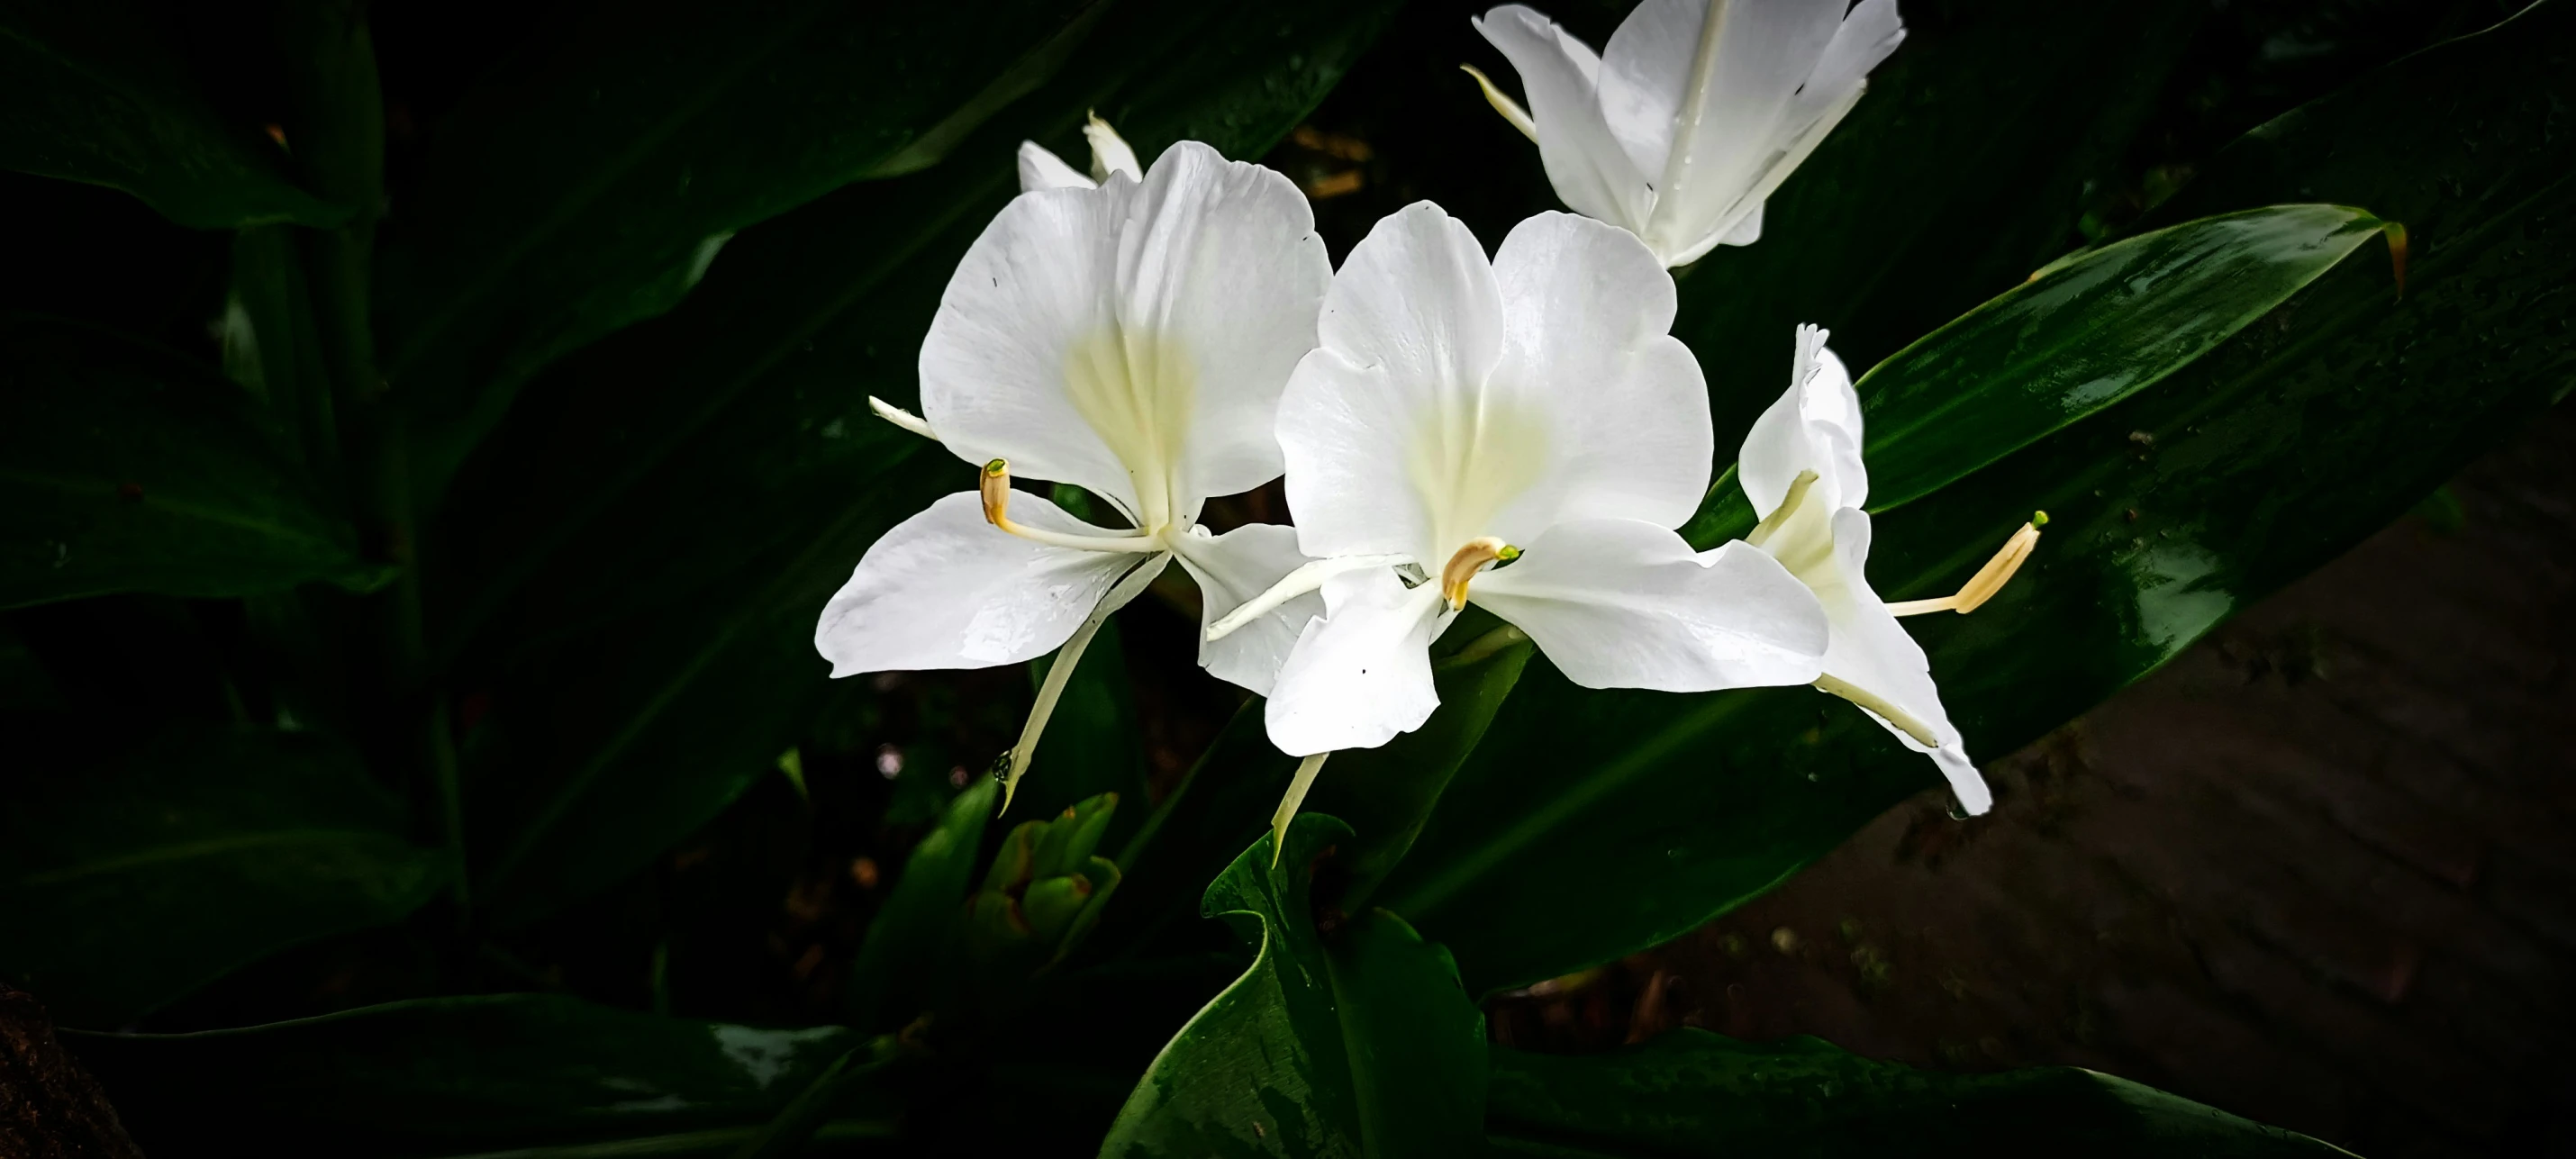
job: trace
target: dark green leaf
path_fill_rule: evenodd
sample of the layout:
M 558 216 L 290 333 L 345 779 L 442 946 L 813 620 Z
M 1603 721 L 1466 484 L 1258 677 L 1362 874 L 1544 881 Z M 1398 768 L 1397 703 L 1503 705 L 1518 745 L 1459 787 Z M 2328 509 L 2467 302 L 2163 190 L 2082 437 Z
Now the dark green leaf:
M 473 643 L 458 661 L 460 691 L 489 691 L 492 709 L 468 747 L 470 830 L 480 842 L 478 894 L 523 921 L 616 879 L 709 818 L 796 737 L 828 688 L 810 643 L 816 614 L 879 533 L 972 478 L 965 463 L 872 417 L 866 395 L 912 400 L 918 343 L 958 257 L 1016 189 L 1014 148 L 1033 135 L 1078 158 L 1083 111 L 1097 107 L 1148 154 L 1182 135 L 1205 139 L 1235 155 L 1255 154 L 1293 125 L 1366 44 L 1390 0 L 1269 7 L 1157 2 L 1119 4 L 1055 81 L 995 119 L 943 164 L 912 176 L 851 187 L 743 235 L 686 307 L 571 360 L 530 395 L 457 490 L 434 557 L 453 565 L 428 588 L 462 603 L 432 609 L 442 637 Z
M 416 466 L 432 494 L 465 452 L 506 411 L 518 385 L 543 364 L 598 336 L 670 309 L 696 284 L 734 233 L 851 182 L 912 171 L 936 161 L 994 112 L 1039 87 L 1087 36 L 1105 0 L 1023 0 L 981 5 L 854 5 L 826 0 L 768 0 L 725 7 L 675 1 L 605 6 L 563 44 L 485 82 L 442 127 L 422 186 L 390 235 L 384 284 L 385 373 L 412 394 L 422 419 Z
M 370 782 L 353 754 L 311 736 L 191 727 L 166 733 L 100 767 L 24 770 L 0 807 L 0 970 L 41 996 L 60 1022 L 110 1027 L 278 950 L 328 934 L 395 922 L 428 900 L 445 880 L 446 858 L 403 839 L 401 810 Z
M 324 579 L 363 591 L 390 578 L 390 570 L 361 561 L 350 526 L 326 512 L 295 469 L 273 449 L 238 388 L 199 366 L 154 346 L 82 325 L 31 317 L 0 318 L 0 607 L 118 592 L 228 597 L 283 589 Z
M 1566 1057 L 1493 1049 L 1488 1129 L 1498 1153 L 1562 1159 L 1758 1155 L 1823 1159 L 1878 1152 L 1915 1156 L 2076 1155 L 2106 1159 L 2187 1155 L 2219 1159 L 2346 1155 L 2341 1149 L 2099 1072 L 2063 1066 L 1985 1074 L 1952 1074 L 1869 1060 L 1810 1037 L 1753 1045 L 1696 1029 L 1680 1029 L 1645 1045 L 1605 1055 Z
M 766 1125 L 732 1154 L 734 1159 L 776 1159 L 805 1154 L 809 1142 L 862 1091 L 868 1089 L 891 1064 L 901 1057 L 898 1041 L 893 1035 L 879 1036 L 836 1059 Z
M 2212 164 L 2208 180 L 2254 202 L 2312 191 L 2408 221 L 2415 250 L 2402 303 L 2377 262 L 2347 261 L 2259 323 L 2160 384 L 1876 521 L 1869 575 L 1882 596 L 1906 600 L 1951 591 L 2033 507 L 2054 518 L 2025 572 L 1979 613 L 1911 621 L 1972 755 L 1993 757 L 2041 735 L 2166 660 L 2228 615 L 2368 536 L 2567 388 L 2576 365 L 2563 272 L 2576 257 L 2576 138 L 2553 127 L 2576 90 L 2567 4 L 2544 4 L 2505 28 L 2421 54 L 2264 128 Z M 1932 770 L 1843 703 L 1800 688 L 1694 697 L 1580 691 L 1538 664 L 1379 899 L 1451 946 L 1477 989 L 1539 980 L 1675 936 L 1774 884 L 1895 802 L 1934 783 Z M 2231 175 L 2247 150 L 2333 160 L 2295 169 L 2298 190 Z
M 952 936 L 961 919 L 969 889 L 980 870 L 980 840 L 993 815 L 999 784 L 986 777 L 956 796 L 939 824 L 914 847 L 890 897 L 872 921 L 854 967 L 844 1005 L 852 1023 L 866 1029 L 897 1028 L 919 1012 L 936 970 L 950 951 Z
M 1483 1018 L 1459 988 L 1449 955 L 1384 910 L 1365 913 L 1323 934 L 1313 922 L 1315 866 L 1351 835 L 1347 825 L 1311 812 L 1298 818 L 1287 834 L 1287 855 L 1274 866 L 1271 838 L 1257 842 L 1208 888 L 1205 914 L 1226 919 L 1259 954 L 1245 975 L 1219 995 L 1166 1046 L 1114 1124 L 1100 1154 L 1111 1157 L 1440 1155 L 1474 1150 L 1483 1112 L 1486 1063 Z
M 558 996 L 498 995 L 399 1002 L 310 1019 L 192 1035 L 67 1035 L 67 1044 L 98 1077 L 139 1142 L 152 1154 L 412 1155 L 739 1127 L 716 1138 L 680 1138 L 699 1149 L 629 1152 L 648 1154 L 700 1153 L 736 1147 L 862 1038 L 845 1028 L 774 1030 L 621 1011 Z
M 0 9 L 0 167 L 121 189 L 136 196 L 181 225 L 212 229 L 290 222 L 328 227 L 347 217 L 350 209 L 321 202 L 287 179 L 281 150 L 248 125 L 230 124 L 207 104 L 176 48 L 176 36 L 157 14 L 129 0 L 15 0 Z

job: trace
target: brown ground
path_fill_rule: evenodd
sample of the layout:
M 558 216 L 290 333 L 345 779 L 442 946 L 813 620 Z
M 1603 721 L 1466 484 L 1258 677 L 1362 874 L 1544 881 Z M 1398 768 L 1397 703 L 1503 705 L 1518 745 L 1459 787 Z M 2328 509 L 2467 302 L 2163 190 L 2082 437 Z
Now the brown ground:
M 2382 1158 L 2576 1152 L 2576 768 L 2569 745 L 2576 704 L 2576 410 L 2561 408 L 2469 471 L 2418 512 L 2226 626 L 2160 672 L 2054 736 L 1988 767 L 2001 801 L 1992 817 L 1955 825 L 1929 795 L 1886 814 L 1776 893 L 1648 955 L 1567 1000 L 1504 1002 L 1494 1012 L 1499 1037 L 1560 1049 L 1600 1048 L 1681 1022 L 1753 1039 L 1812 1033 L 1869 1055 L 1962 1070 L 2064 1062 L 2120 1074 Z

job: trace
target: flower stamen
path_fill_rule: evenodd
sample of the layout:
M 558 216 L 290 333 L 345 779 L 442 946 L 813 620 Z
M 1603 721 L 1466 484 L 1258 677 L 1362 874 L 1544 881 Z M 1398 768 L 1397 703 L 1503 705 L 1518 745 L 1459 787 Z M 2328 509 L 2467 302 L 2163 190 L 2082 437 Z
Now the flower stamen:
M 1538 135 L 1532 115 L 1509 96 L 1501 91 L 1483 71 L 1472 65 L 1463 64 L 1459 67 L 1478 83 L 1486 100 L 1513 127 L 1533 142 L 1538 142 Z
M 2002 547 L 1955 594 L 1945 597 L 1888 604 L 1891 615 L 1902 617 L 1942 611 L 1970 613 L 2000 591 L 2032 552 L 2041 535 L 2039 529 L 2049 520 L 2045 511 L 2038 511 L 2008 539 Z
M 1012 488 L 1007 459 L 994 458 L 979 471 L 979 492 L 984 516 L 990 524 L 1010 534 L 1048 545 L 1091 551 L 1153 553 L 1165 550 L 1159 538 L 1141 531 L 1115 535 L 1089 535 L 1049 531 L 1020 524 L 1009 519 L 1008 510 Z
M 1512 561 L 1522 555 L 1521 550 L 1494 536 L 1481 536 L 1470 540 L 1453 555 L 1441 572 L 1441 592 L 1451 612 L 1463 609 L 1467 600 L 1469 583 L 1473 576 L 1491 564 Z

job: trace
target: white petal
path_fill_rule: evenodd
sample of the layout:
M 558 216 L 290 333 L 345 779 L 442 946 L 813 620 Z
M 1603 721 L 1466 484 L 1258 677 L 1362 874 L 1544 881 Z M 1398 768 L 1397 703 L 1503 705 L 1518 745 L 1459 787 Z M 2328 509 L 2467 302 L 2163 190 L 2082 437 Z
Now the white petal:
M 1298 365 L 1281 404 L 1276 435 L 1288 467 L 1287 494 L 1304 550 L 1310 556 L 1398 554 L 1444 558 L 1456 545 L 1441 545 L 1417 482 L 1425 456 L 1474 444 L 1473 431 L 1440 431 L 1438 421 L 1470 405 L 1501 355 L 1503 322 L 1499 293 L 1484 251 L 1467 227 L 1428 202 L 1419 202 L 1382 219 L 1348 256 L 1325 297 L 1317 349 Z M 1467 467 L 1514 477 L 1532 465 L 1497 453 Z M 1446 436 L 1449 442 L 1435 448 L 1421 445 Z
M 1601 63 L 1593 52 L 1550 20 L 1525 6 L 1506 4 L 1470 21 L 1511 62 L 1521 79 L 1537 132 L 1543 165 L 1557 194 L 1577 212 L 1633 230 L 1643 229 L 1655 199 L 1648 174 L 1638 168 L 1605 119 L 1595 88 Z
M 1131 179 L 1142 180 L 1145 172 L 1131 146 L 1111 128 L 1106 121 L 1094 114 L 1087 118 L 1083 131 L 1092 152 L 1092 176 L 1095 182 L 1106 182 L 1112 174 L 1123 174 Z
M 1312 318 L 1330 270 L 1305 201 L 1285 178 L 1257 166 L 1226 162 L 1204 145 L 1186 141 L 1164 153 L 1142 183 L 1116 179 L 1096 189 L 1060 188 L 1024 193 L 1003 210 L 961 261 L 923 344 L 920 362 L 924 416 L 951 449 L 971 463 L 1007 457 L 1016 475 L 1080 484 L 1148 520 L 1186 518 L 1203 496 L 1249 489 L 1278 475 L 1278 456 L 1267 437 L 1285 376 L 1312 343 Z
M 1684 343 L 1668 334 L 1677 302 L 1672 278 L 1644 245 L 1624 230 L 1563 213 L 1541 213 L 1517 225 L 1493 259 L 1504 315 L 1504 353 L 1478 403 L 1486 414 L 1523 413 L 1537 416 L 1544 431 L 1544 474 L 1480 531 L 1521 545 L 1563 519 L 1636 518 L 1671 528 L 1689 519 L 1708 490 L 1714 446 L 1706 384 L 1698 363 Z
M 1389 569 L 1374 569 L 1337 576 L 1322 589 L 1328 616 L 1309 621 L 1276 682 L 1264 714 L 1272 743 L 1291 756 L 1378 746 L 1421 725 L 1438 705 L 1429 662 L 1429 646 L 1451 619 L 1434 583 L 1407 590 Z
M 1861 456 L 1863 424 L 1860 405 L 1847 369 L 1825 344 L 1827 333 L 1812 326 L 1799 327 L 1791 387 L 1763 413 L 1749 431 L 1738 459 L 1738 477 L 1758 517 L 1769 517 L 1802 472 L 1814 470 L 1820 478 L 1811 487 L 1808 500 L 1828 510 L 1865 505 L 1869 484 Z
M 1248 524 L 1219 536 L 1208 537 L 1201 531 L 1174 540 L 1178 559 L 1200 587 L 1203 607 L 1198 659 L 1211 674 L 1259 694 L 1267 695 L 1307 621 L 1324 614 L 1325 606 L 1319 594 L 1308 592 L 1257 618 L 1215 642 L 1205 639 L 1209 623 L 1259 594 L 1309 560 L 1299 551 L 1296 529 L 1278 524 Z
M 1607 123 L 1640 172 L 1657 181 L 1665 171 L 1680 108 L 1686 92 L 1708 0 L 1646 0 L 1631 11 L 1605 45 L 1599 73 L 1599 101 Z
M 945 497 L 888 532 L 869 548 L 850 579 L 825 607 L 816 632 L 816 649 L 833 664 L 833 677 L 862 672 L 987 667 L 1034 659 L 1063 644 L 1121 576 L 1144 559 L 1135 554 L 1095 552 L 1032 543 L 985 523 L 978 493 L 962 492 Z M 1037 495 L 1024 492 L 1014 495 L 1011 512 L 1016 520 L 1048 531 L 1100 533 Z
M 1985 814 L 1992 808 L 1993 799 L 1991 791 L 1974 763 L 1958 745 L 1950 745 L 1935 751 L 1930 755 L 1966 814 L 1973 816 Z
M 1693 247 L 1702 251 L 1742 215 L 1748 195 L 1790 146 L 1797 130 L 1813 122 L 1824 105 L 1800 102 L 1801 91 L 1833 43 L 1845 17 L 1844 0 L 1778 0 L 1768 3 L 1725 4 L 1712 51 L 1701 52 L 1701 21 L 1690 22 L 1695 57 L 1681 90 L 1699 97 L 1682 108 L 1666 166 L 1657 176 L 1660 196 L 1644 237 L 1666 260 L 1679 263 Z M 1692 6 L 1705 14 L 1710 6 L 1704 2 Z
M 1469 596 L 1529 634 L 1558 669 L 1578 685 L 1687 692 L 1811 682 L 1819 674 L 1828 641 L 1826 617 L 1815 596 L 1768 555 L 1740 541 L 1697 554 L 1671 529 L 1629 520 L 1590 520 L 1559 525 L 1526 549 L 1518 561 L 1475 578 Z
M 1876 711 L 1870 712 L 1909 748 L 1922 753 L 1959 744 L 1961 738 L 1948 719 L 1931 676 L 1926 655 L 1869 586 L 1864 575 L 1872 530 L 1868 514 L 1848 507 L 1833 513 L 1832 526 L 1840 583 L 1821 585 L 1816 589 L 1833 631 L 1823 662 L 1824 673 L 1855 686 L 1900 711 L 1932 733 L 1939 744 L 1926 744 Z
M 1764 214 L 1764 203 L 1757 201 L 1748 212 L 1729 226 L 1719 239 L 1719 244 L 1734 246 L 1752 245 L 1760 239 Z
M 1040 189 L 1067 188 L 1093 189 L 1097 183 L 1069 165 L 1056 155 L 1033 141 L 1024 140 L 1017 153 L 1019 181 L 1023 192 Z

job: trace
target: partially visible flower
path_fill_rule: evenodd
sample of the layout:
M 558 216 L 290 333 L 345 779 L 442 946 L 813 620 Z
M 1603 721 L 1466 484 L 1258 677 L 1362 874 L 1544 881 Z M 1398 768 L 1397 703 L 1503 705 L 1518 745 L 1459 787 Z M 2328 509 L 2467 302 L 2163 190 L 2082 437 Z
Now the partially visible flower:
M 1569 208 L 1637 233 L 1668 268 L 1695 261 L 1719 244 L 1748 245 L 1760 236 L 1764 202 L 1860 99 L 1869 70 L 1895 50 L 1905 34 L 1893 0 L 1864 0 L 1846 13 L 1846 0 L 1647 0 L 1630 13 L 1599 56 L 1546 17 L 1520 4 L 1497 7 L 1473 24 L 1519 72 L 1530 106 L 1525 112 L 1478 70 L 1468 66 L 1495 109 L 1538 144 L 1551 183 Z
M 1113 150 L 1100 186 L 1033 189 L 1012 201 L 969 249 L 948 286 L 920 353 L 923 418 L 871 398 L 881 416 L 939 441 L 978 470 L 978 489 L 949 495 L 881 537 L 823 611 L 815 642 L 838 676 L 870 671 L 984 667 L 1028 661 L 1061 647 L 1010 761 L 1006 784 L 1016 787 L 1063 685 L 1099 624 L 1177 558 L 1201 586 L 1210 612 L 1232 607 L 1303 562 L 1292 528 L 1257 523 L 1214 537 L 1196 523 L 1205 498 L 1258 488 L 1282 473 L 1273 427 L 1280 392 L 1300 357 L 1314 346 L 1316 308 L 1332 275 L 1306 200 L 1284 176 L 1186 141 L 1167 150 L 1140 182 L 1118 167 Z M 1200 659 L 1216 676 L 1264 692 L 1295 640 L 1292 607 L 1226 641 L 1203 644 Z M 1011 488 L 1014 472 L 1085 488 L 1115 509 L 1128 527 L 1093 527 L 1040 496 Z
M 1088 176 L 1074 169 L 1052 152 L 1032 141 L 1023 140 L 1018 152 L 1018 172 L 1022 191 L 1056 188 L 1097 188 L 1115 172 L 1141 181 L 1144 172 L 1133 150 L 1104 120 L 1094 113 L 1087 118 L 1083 131 L 1092 153 L 1092 166 Z
M 1667 333 L 1676 304 L 1672 280 L 1632 235 L 1579 217 L 1548 212 L 1521 223 L 1491 260 L 1466 226 L 1425 201 L 1388 216 L 1352 250 L 1326 296 L 1317 349 L 1301 361 L 1281 403 L 1278 429 L 1301 549 L 1319 561 L 1214 626 L 1219 634 L 1286 597 L 1320 586 L 1326 614 L 1307 623 L 1266 705 L 1268 734 L 1285 753 L 1309 757 L 1288 810 L 1323 752 L 1378 745 L 1421 725 L 1437 705 L 1428 649 L 1472 598 L 1528 635 L 1565 676 L 1584 686 L 1696 691 L 1815 680 L 1828 633 L 1817 599 L 1767 555 L 1741 542 L 1697 553 L 1673 530 L 1693 513 L 1708 484 L 1714 438 L 1702 375 L 1689 350 Z
M 1862 424 L 1859 403 L 1847 370 L 1825 344 L 1828 333 L 1813 326 L 1801 326 L 1791 388 L 1759 418 L 1748 434 L 1737 466 L 1744 490 L 1763 522 L 1746 539 L 1775 558 L 1817 595 L 1832 628 L 1817 687 L 1859 705 L 1910 749 L 1931 755 L 1965 812 L 1976 815 L 1990 809 L 1992 796 L 1950 722 L 1929 673 L 1926 655 L 1897 622 L 1897 617 L 1939 611 L 1970 612 L 2001 588 L 2036 545 L 2044 512 L 2022 527 L 1956 596 L 1888 605 L 1873 592 L 1865 577 L 1872 522 L 1864 510 L 1869 480 L 1861 460 Z

